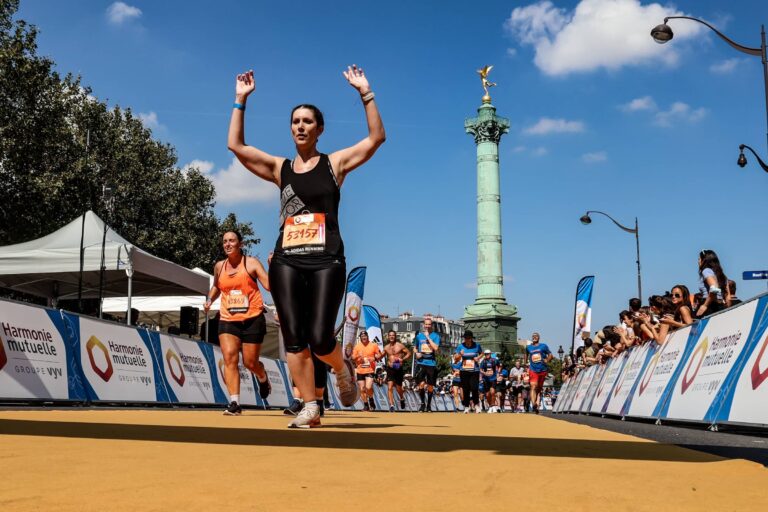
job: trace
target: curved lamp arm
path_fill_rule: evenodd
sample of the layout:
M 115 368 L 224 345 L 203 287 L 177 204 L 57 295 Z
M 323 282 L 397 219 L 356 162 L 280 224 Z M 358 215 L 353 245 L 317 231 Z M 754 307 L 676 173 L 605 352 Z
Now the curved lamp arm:
M 637 229 L 632 229 L 622 225 L 612 217 L 606 213 L 601 211 L 587 211 L 585 215 L 589 215 L 591 213 L 598 213 L 608 218 L 618 227 L 623 230 L 629 233 L 637 234 Z
M 738 162 L 737 162 L 739 166 L 744 167 L 747 163 L 745 158 L 743 158 L 743 153 L 744 149 L 748 149 L 755 157 L 762 168 L 765 172 L 768 172 L 768 164 L 766 164 L 752 148 L 742 143 L 739 147 L 741 153 Z
M 762 48 L 752 48 L 741 45 L 733 41 L 707 22 L 693 17 L 683 16 L 672 16 L 664 18 L 664 23 L 666 26 L 668 19 L 686 19 L 698 22 L 706 26 L 717 34 L 722 39 L 731 46 L 737 50 L 744 53 L 755 56 L 762 57 Z

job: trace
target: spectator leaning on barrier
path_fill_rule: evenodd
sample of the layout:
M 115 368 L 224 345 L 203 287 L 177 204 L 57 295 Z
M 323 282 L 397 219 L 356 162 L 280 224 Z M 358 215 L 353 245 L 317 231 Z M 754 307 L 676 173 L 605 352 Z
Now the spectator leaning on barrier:
M 597 363 L 597 350 L 592 339 L 588 338 L 584 341 L 584 354 L 583 354 L 586 367 L 589 367 Z
M 728 280 L 728 289 L 730 296 L 730 306 L 734 306 L 741 303 L 743 302 L 737 297 L 736 292 L 736 283 L 732 280 Z
M 698 265 L 699 269 L 699 289 L 703 299 L 703 303 L 699 307 L 696 313 L 697 318 L 701 318 L 708 315 L 715 313 L 730 306 L 731 299 L 728 289 L 728 280 L 723 270 L 718 257 L 714 251 L 710 250 L 702 250 L 699 255 Z

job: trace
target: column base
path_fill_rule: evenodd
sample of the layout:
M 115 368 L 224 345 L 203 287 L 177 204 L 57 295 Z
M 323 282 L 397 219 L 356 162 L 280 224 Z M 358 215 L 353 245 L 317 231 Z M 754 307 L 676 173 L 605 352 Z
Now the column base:
M 472 330 L 476 340 L 485 348 L 500 353 L 503 345 L 512 355 L 523 353 L 524 348 L 517 345 L 517 324 L 520 319 L 517 315 L 517 307 L 503 303 L 481 304 L 476 303 L 465 307 L 463 321 L 466 329 Z

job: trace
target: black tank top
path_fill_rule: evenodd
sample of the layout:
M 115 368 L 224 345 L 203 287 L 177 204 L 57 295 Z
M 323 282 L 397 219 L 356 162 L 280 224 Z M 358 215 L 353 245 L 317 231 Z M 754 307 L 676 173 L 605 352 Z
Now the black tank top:
M 293 169 L 293 162 L 287 158 L 283 163 L 281 169 L 281 196 L 280 231 L 275 247 L 274 256 L 282 260 L 288 260 L 292 263 L 311 265 L 311 266 L 343 263 L 344 249 L 338 222 L 338 208 L 340 200 L 340 191 L 327 154 L 321 154 L 317 164 L 313 169 L 304 173 L 296 173 Z

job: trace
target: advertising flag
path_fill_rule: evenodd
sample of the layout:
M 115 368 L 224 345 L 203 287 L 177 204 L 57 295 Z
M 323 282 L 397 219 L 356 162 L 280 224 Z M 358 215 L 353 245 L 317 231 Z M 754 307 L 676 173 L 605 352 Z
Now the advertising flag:
M 348 274 L 347 283 L 347 289 L 345 299 L 343 328 L 342 337 L 342 347 L 346 355 L 348 346 L 353 347 L 355 342 L 358 328 L 362 311 L 362 301 L 363 299 L 366 267 L 354 267 Z
M 379 313 L 373 306 L 367 305 L 363 305 L 363 319 L 367 334 L 370 340 L 378 344 L 382 352 L 384 348 L 383 344 L 381 322 Z
M 581 333 L 585 331 L 589 332 L 591 328 L 591 304 L 594 281 L 594 276 L 585 276 L 578 283 L 576 295 L 573 341 L 572 348 L 572 352 L 583 345 L 581 337 Z

